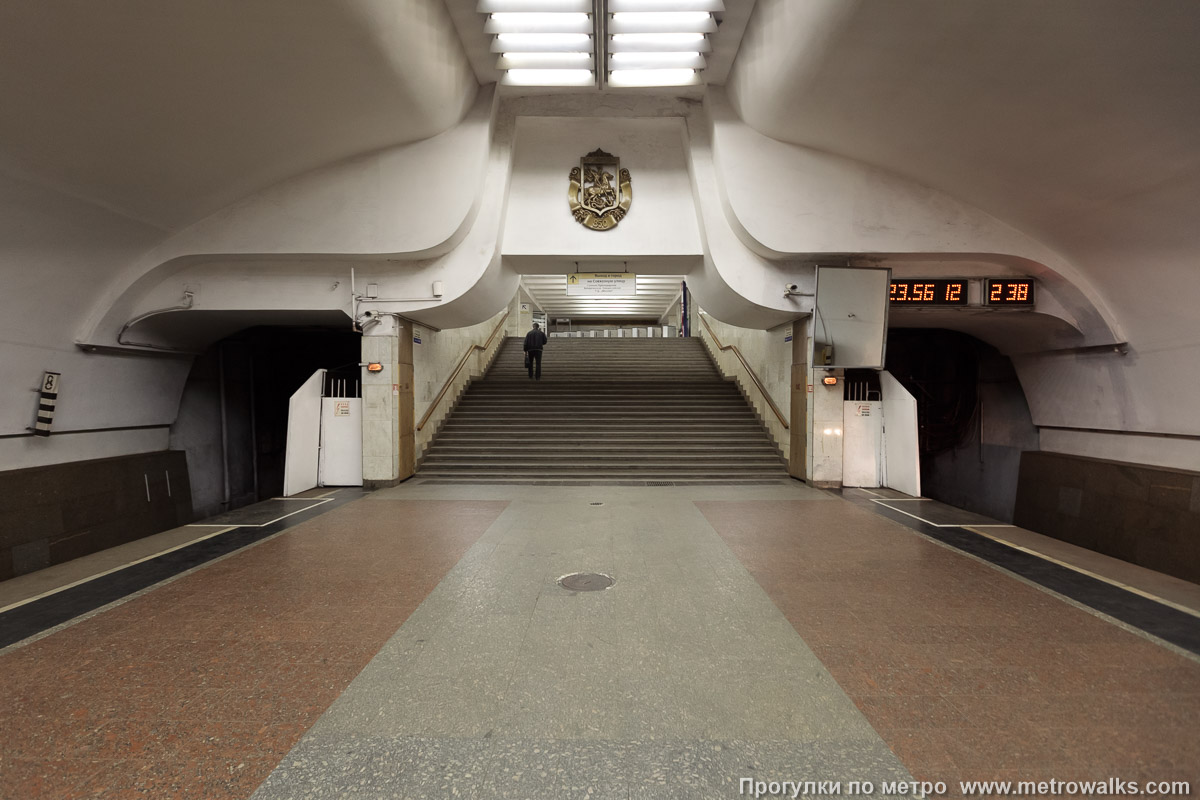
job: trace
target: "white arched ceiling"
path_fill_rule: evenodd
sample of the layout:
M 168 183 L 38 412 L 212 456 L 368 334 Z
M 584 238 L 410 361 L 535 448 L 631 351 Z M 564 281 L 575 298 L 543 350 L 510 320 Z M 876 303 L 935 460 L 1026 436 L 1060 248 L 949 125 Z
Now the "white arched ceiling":
M 209 2 L 162 2 L 158 0 L 58 0 L 0 4 L 0 170 L 21 175 L 159 228 L 177 229 L 268 185 L 346 157 L 431 136 L 455 124 L 468 109 L 478 86 L 446 9 L 440 0 L 213 0 Z
M 91 355 L 74 344 L 109 298 L 128 287 L 149 255 L 221 211 L 284 181 L 359 156 L 395 150 L 455 127 L 471 107 L 479 88 L 442 0 L 212 0 L 193 2 L 59 0 L 0 4 L 0 358 L 6 380 L 0 388 L 0 468 L 113 455 L 166 445 L 123 434 L 120 428 L 170 424 L 189 365 L 188 359 Z M 55 431 L 90 431 L 49 447 L 25 438 L 31 418 L 31 392 L 43 370 L 62 372 L 65 383 Z M 318 226 L 302 210 L 284 206 L 277 212 L 298 215 L 296 225 Z M 423 191 L 408 173 L 409 192 Z
M 773 138 L 854 158 L 932 186 L 980 208 L 1059 250 L 1099 287 L 1145 349 L 1178 339 L 1184 329 L 1200 344 L 1193 303 L 1200 300 L 1200 271 L 1188 267 L 1200 242 L 1200 45 L 1200 5 L 1192 0 L 1157 0 L 1149 5 L 1118 0 L 1006 0 L 999 2 L 924 0 L 815 0 L 803 3 L 759 0 L 729 82 L 729 97 L 746 123 Z M 1153 291 L 1145 282 L 1155 272 Z
M 1195 267 L 1200 241 L 1200 5 L 1192 0 L 1137 3 L 1121 0 L 1012 0 L 949 2 L 945 0 L 758 0 L 727 86 L 730 100 L 746 123 L 774 139 L 852 158 L 925 184 L 983 210 L 1059 253 L 1097 293 L 1130 344 L 1130 356 L 1050 354 L 1019 359 L 1017 365 L 1038 425 L 1168 434 L 1196 442 L 1200 421 L 1178 404 L 1200 386 L 1200 270 Z M 1089 454 L 1134 460 L 1130 450 L 1084 450 Z M 1151 449 L 1163 449 L 1176 440 L 1161 439 Z

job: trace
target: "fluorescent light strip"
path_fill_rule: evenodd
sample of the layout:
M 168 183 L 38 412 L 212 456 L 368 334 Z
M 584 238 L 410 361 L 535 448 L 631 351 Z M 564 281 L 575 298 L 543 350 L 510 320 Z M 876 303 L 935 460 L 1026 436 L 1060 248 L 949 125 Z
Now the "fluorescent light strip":
M 589 69 L 508 69 L 505 76 L 505 84 L 519 86 L 592 86 L 595 82 L 594 72 Z
M 593 57 L 591 53 L 576 52 L 572 53 L 538 52 L 540 53 L 503 53 L 497 62 L 497 68 L 503 70 L 518 69 L 591 69 Z
M 659 24 L 676 23 L 693 24 L 710 20 L 713 16 L 706 12 L 620 12 L 612 14 L 613 19 L 619 21 L 638 21 L 653 22 Z M 677 31 L 683 28 L 676 28 Z
M 497 13 L 490 16 L 484 28 L 486 33 L 564 33 L 587 34 L 592 32 L 592 24 L 590 15 L 581 13 Z
M 650 52 L 638 53 L 623 52 L 609 54 L 609 67 L 614 70 L 623 69 L 649 69 L 680 68 L 703 69 L 707 65 L 704 57 L 698 52 Z
M 698 33 L 715 32 L 717 28 L 715 19 L 706 12 L 668 13 L 612 13 L 607 30 L 612 34 L 663 33 Z
M 641 12 L 675 12 L 698 11 L 719 13 L 724 12 L 725 8 L 722 0 L 608 0 L 608 9 L 610 13 Z
M 625 34 L 615 34 L 610 37 L 608 44 L 610 53 L 631 52 L 708 52 L 711 48 L 706 36 L 701 33 L 660 33 L 654 34 L 642 33 L 636 34 L 629 33 Z
M 612 70 L 609 74 L 609 84 L 615 87 L 641 87 L 690 85 L 697 82 L 696 70 L 691 69 L 626 69 L 622 70 Z
M 481 13 L 562 13 L 566 12 L 581 13 L 591 12 L 592 5 L 591 0 L 479 0 L 477 11 Z
M 592 38 L 589 34 L 567 33 L 502 33 L 495 36 L 491 48 L 493 52 L 504 53 L 549 52 L 592 52 Z

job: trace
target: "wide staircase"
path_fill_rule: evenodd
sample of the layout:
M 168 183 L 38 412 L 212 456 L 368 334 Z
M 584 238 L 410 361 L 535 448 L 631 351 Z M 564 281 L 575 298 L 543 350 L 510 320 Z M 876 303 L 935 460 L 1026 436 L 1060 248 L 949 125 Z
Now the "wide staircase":
M 613 338 L 552 338 L 545 349 L 542 380 L 529 380 L 523 363 L 522 338 L 507 338 L 485 376 L 471 384 L 431 444 L 419 468 L 419 478 L 469 482 L 559 481 L 568 483 L 631 482 L 663 485 L 679 482 L 755 482 L 788 480 L 783 457 L 734 383 L 721 377 L 699 339 Z

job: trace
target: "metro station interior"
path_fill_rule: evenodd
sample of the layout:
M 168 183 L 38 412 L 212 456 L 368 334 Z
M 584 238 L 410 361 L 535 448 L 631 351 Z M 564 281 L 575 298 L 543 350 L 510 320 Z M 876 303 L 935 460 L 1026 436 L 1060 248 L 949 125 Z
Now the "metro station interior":
M 1184 0 L 334 0 L 179 3 L 7 0 L 0 12 L 0 798 L 621 798 L 1195 795 L 1200 783 L 1200 3 Z

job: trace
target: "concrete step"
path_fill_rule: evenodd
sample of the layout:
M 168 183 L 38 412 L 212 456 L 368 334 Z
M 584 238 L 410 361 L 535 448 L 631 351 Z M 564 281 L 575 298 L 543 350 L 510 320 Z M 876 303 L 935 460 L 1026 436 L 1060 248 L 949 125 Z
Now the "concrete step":
M 521 457 L 515 458 L 498 457 L 484 461 L 475 455 L 469 458 L 438 458 L 437 463 L 438 468 L 459 468 L 486 471 L 497 469 L 516 469 L 536 467 L 582 469 L 594 467 L 617 468 L 635 471 L 650 469 L 660 470 L 681 468 L 680 459 L 671 457 L 651 458 L 618 458 L 594 457 L 589 454 L 587 459 L 577 458 L 573 461 L 557 459 Z M 756 457 L 733 461 L 719 458 L 708 461 L 700 459 L 687 464 L 685 468 L 704 471 L 738 470 L 744 467 L 760 468 L 781 467 L 784 463 L 778 456 L 771 458 Z
M 510 381 L 478 381 L 471 383 L 467 393 L 491 396 L 526 396 L 532 394 L 547 394 L 592 396 L 599 394 L 617 396 L 636 394 L 640 396 L 663 396 L 667 397 L 686 396 L 741 397 L 740 393 L 735 383 L 727 381 L 714 382 L 708 381 L 681 385 L 675 382 L 625 382 L 618 384 L 591 381 L 587 384 L 564 385 L 556 383 L 550 384 L 535 381 L 530 383 L 525 375 L 524 378 Z
M 693 394 L 704 396 L 741 396 L 736 384 L 729 382 L 696 381 L 690 382 L 651 383 L 644 381 L 562 381 L 544 376 L 542 381 L 529 381 L 527 374 L 511 380 L 473 382 L 467 392 L 485 394 L 514 394 L 522 396 L 539 396 L 601 393 L 605 396 L 654 395 L 675 396 Z
M 592 405 L 599 407 L 612 407 L 618 404 L 632 404 L 653 405 L 681 409 L 709 407 L 720 408 L 746 404 L 742 398 L 730 396 L 716 397 L 688 397 L 684 396 L 668 397 L 648 397 L 635 394 L 583 397 L 576 395 L 543 395 L 539 393 L 531 393 L 524 396 L 489 397 L 470 394 L 465 394 L 460 401 L 460 405 L 468 403 L 493 405 L 497 407 L 505 407 L 517 405 L 527 405 L 530 401 L 579 406 Z
M 740 441 L 735 444 L 688 444 L 666 442 L 653 444 L 630 442 L 626 444 L 586 444 L 586 454 L 632 454 L 652 456 L 694 455 L 714 452 L 734 456 L 778 456 L 777 448 L 767 442 L 745 443 Z M 427 450 L 428 454 L 463 456 L 497 454 L 566 455 L 579 458 L 581 449 L 585 444 L 576 439 L 565 440 L 558 442 L 531 442 L 518 439 L 481 442 L 477 440 L 469 442 L 440 441 Z
M 746 404 L 729 401 L 718 401 L 689 403 L 685 401 L 650 401 L 639 398 L 616 399 L 603 401 L 559 400 L 531 399 L 530 400 L 497 402 L 485 400 L 465 399 L 458 404 L 457 410 L 462 412 L 484 410 L 496 413 L 504 413 L 528 410 L 532 408 L 563 410 L 578 414 L 592 412 L 610 414 L 639 411 L 644 412 L 659 412 L 686 415 L 697 413 L 734 413 L 746 410 Z
M 445 431 L 439 432 L 436 446 L 447 445 L 484 448 L 518 442 L 533 446 L 596 447 L 635 445 L 650 447 L 684 448 L 691 447 L 769 447 L 774 448 L 774 444 L 764 432 L 760 437 L 749 436 L 742 433 L 723 433 L 707 434 L 695 432 L 662 435 L 653 437 L 640 432 L 628 432 L 620 434 L 599 433 L 589 436 L 582 436 L 574 432 L 568 437 L 558 433 L 531 431 L 506 435 L 502 430 L 495 433 L 477 433 L 458 431 Z
M 641 463 L 677 464 L 681 455 L 696 458 L 715 456 L 728 461 L 739 463 L 751 461 L 779 461 L 778 453 L 764 449 L 752 451 L 735 451 L 724 448 L 697 449 L 689 450 L 662 448 L 647 450 L 614 448 L 606 450 L 592 448 L 585 451 L 578 449 L 527 448 L 523 447 L 481 449 L 465 452 L 460 449 L 449 450 L 435 444 L 427 453 L 426 459 L 435 457 L 444 461 L 462 461 L 466 464 L 468 459 L 482 463 L 529 459 L 536 457 L 537 461 L 558 462 L 567 461 L 580 464 L 595 462 L 619 460 L 637 460 Z
M 761 428 L 761 422 L 750 411 L 742 409 L 732 413 L 719 413 L 708 416 L 695 415 L 687 420 L 681 420 L 674 414 L 651 415 L 643 414 L 603 414 L 584 412 L 576 414 L 541 414 L 530 408 L 503 413 L 482 407 L 478 410 L 456 411 L 444 424 L 464 423 L 469 424 L 520 425 L 527 428 L 578 432 L 581 428 L 592 427 L 603 432 L 629 431 L 651 433 L 667 425 L 671 431 L 682 433 L 695 432 L 708 429 L 710 425 L 739 426 L 742 431 L 748 428 Z
M 449 469 L 441 468 L 420 470 L 419 477 L 428 478 L 441 477 L 512 479 L 565 480 L 639 480 L 738 479 L 770 479 L 787 480 L 787 471 L 781 467 L 770 469 L 716 470 L 709 471 L 681 468 L 677 466 L 671 469 L 656 471 L 652 470 L 638 471 L 622 469 L 549 469 L 530 467 L 506 470 L 502 475 L 493 472 Z
M 532 400 L 560 403 L 577 403 L 581 402 L 612 403 L 626 402 L 663 403 L 679 402 L 724 404 L 729 403 L 744 403 L 744 397 L 738 392 L 723 392 L 719 394 L 680 393 L 671 395 L 655 394 L 646 394 L 638 392 L 615 393 L 563 392 L 543 392 L 539 391 L 492 393 L 469 391 L 462 395 L 459 403 L 472 402 L 499 403 L 526 403 Z
M 440 429 L 444 433 L 483 433 L 492 431 L 507 432 L 523 435 L 540 433 L 549 436 L 580 436 L 588 434 L 607 437 L 622 436 L 651 436 L 676 437 L 699 436 L 707 434 L 726 435 L 736 434 L 741 435 L 756 434 L 767 435 L 757 419 L 748 419 L 737 421 L 724 421 L 710 425 L 686 425 L 675 422 L 659 423 L 652 421 L 641 424 L 597 424 L 585 421 L 574 424 L 559 422 L 551 424 L 526 419 L 508 421 L 460 420 L 453 414 Z
M 584 367 L 567 367 L 543 364 L 541 381 L 553 378 L 555 382 L 569 380 L 587 384 L 625 385 L 630 384 L 638 384 L 653 381 L 675 384 L 682 383 L 715 385 L 720 379 L 716 374 L 700 371 L 672 370 L 651 370 L 639 367 L 615 369 L 599 373 L 595 370 Z M 522 379 L 529 380 L 527 369 L 521 365 L 510 369 L 500 368 L 483 381 L 486 385 L 495 382 L 512 382 Z
M 747 485 L 769 485 L 791 483 L 791 476 L 752 476 L 746 477 L 724 476 L 670 476 L 659 478 L 641 476 L 620 478 L 612 477 L 593 477 L 531 476 L 527 477 L 489 476 L 429 475 L 421 473 L 417 479 L 417 483 L 426 482 L 448 485 L 507 485 L 518 484 L 548 486 L 628 486 L 643 487 L 712 486 Z

